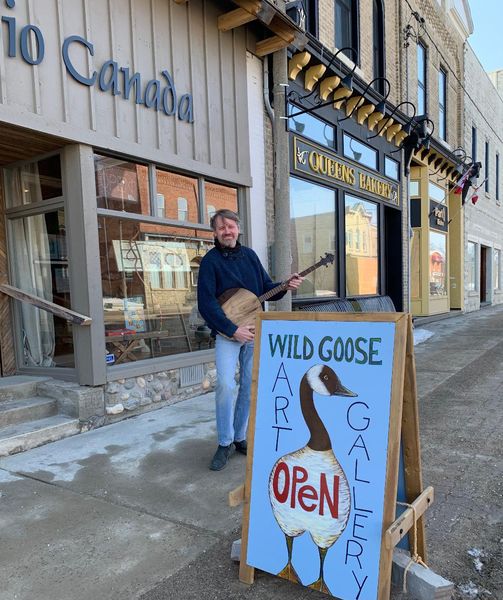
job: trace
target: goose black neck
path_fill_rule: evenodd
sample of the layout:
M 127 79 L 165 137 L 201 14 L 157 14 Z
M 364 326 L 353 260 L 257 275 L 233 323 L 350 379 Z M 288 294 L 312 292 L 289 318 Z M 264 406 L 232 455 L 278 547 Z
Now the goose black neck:
M 327 430 L 314 405 L 313 396 L 313 391 L 308 382 L 307 374 L 301 379 L 300 390 L 300 401 L 302 413 L 311 435 L 310 439 L 307 446 L 313 450 L 320 451 L 330 450 L 332 446 Z

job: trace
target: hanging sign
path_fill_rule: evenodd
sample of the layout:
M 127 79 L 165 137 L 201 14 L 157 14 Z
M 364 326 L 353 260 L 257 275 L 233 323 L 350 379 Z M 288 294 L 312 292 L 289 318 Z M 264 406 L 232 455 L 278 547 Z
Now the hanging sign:
M 399 207 L 399 187 L 397 183 L 364 169 L 359 165 L 304 140 L 293 136 L 293 170 L 305 174 L 327 183 L 340 185 L 356 192 L 360 191 L 380 198 Z
M 242 566 L 257 568 L 345 600 L 374 600 L 386 597 L 391 571 L 392 549 L 384 543 L 386 530 L 394 520 L 397 489 L 402 399 L 407 328 L 407 316 L 403 314 L 333 314 L 335 313 L 263 313 L 257 323 L 256 345 L 249 438 L 249 451 L 243 531 Z
M 448 207 L 444 204 L 440 203 L 430 200 L 429 223 L 430 227 L 434 229 L 446 232 L 448 231 Z

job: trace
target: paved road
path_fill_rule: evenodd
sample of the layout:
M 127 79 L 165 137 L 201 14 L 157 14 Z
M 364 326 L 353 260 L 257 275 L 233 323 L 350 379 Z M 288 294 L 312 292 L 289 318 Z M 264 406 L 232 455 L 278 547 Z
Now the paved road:
M 215 474 L 206 468 L 214 447 L 213 398 L 210 394 L 5 459 L 0 459 L 0 600 L 188 600 L 194 598 L 245 600 L 317 600 L 326 596 L 261 573 L 251 588 L 238 582 L 236 565 L 229 560 L 230 543 L 239 536 L 240 510 L 227 508 L 227 493 L 243 481 L 244 457 L 235 454 L 226 470 Z M 433 337 L 416 347 L 424 483 L 436 487 L 436 500 L 427 517 L 428 561 L 433 569 L 456 584 L 455 599 L 503 600 L 503 410 L 503 306 L 426 325 Z M 394 591 L 394 600 L 408 597 Z

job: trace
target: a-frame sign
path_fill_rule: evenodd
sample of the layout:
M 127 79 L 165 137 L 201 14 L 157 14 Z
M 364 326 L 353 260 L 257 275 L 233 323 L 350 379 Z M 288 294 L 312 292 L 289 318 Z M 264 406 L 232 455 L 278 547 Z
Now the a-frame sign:
M 240 573 L 241 581 L 253 583 L 255 567 L 344 600 L 388 600 L 390 593 L 393 547 L 409 532 L 409 546 L 425 560 L 424 528 L 421 516 L 433 499 L 433 489 L 422 490 L 415 369 L 411 317 L 404 313 L 278 313 L 262 313 L 257 320 L 246 480 L 245 484 Z M 397 490 L 400 464 L 402 463 L 406 500 L 412 507 L 397 510 Z

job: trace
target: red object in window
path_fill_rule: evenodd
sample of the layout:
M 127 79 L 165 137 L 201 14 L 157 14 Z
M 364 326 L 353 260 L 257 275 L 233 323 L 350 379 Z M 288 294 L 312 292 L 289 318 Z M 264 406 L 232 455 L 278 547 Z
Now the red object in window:
M 480 197 L 476 194 L 474 194 L 471 198 L 472 203 L 474 206 L 477 202 L 479 198 Z

